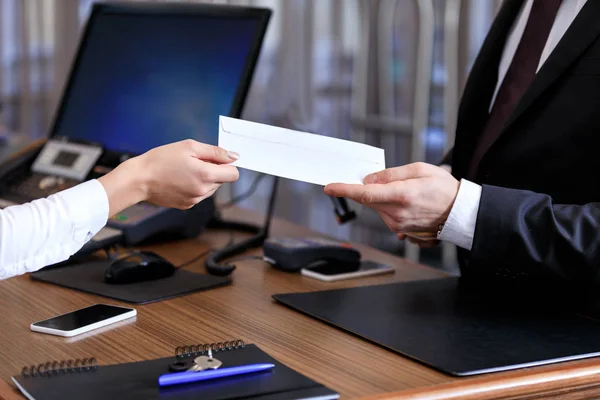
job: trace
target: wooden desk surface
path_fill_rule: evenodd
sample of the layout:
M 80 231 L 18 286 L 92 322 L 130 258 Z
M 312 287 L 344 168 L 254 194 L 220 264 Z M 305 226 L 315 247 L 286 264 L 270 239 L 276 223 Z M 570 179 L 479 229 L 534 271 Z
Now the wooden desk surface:
M 135 320 L 72 338 L 63 338 L 31 332 L 28 326 L 33 322 L 99 302 L 120 303 L 103 298 L 32 281 L 26 275 L 0 282 L 0 313 L 2 317 L 0 355 L 0 378 L 9 381 L 11 376 L 19 373 L 23 366 L 41 362 L 94 356 L 104 365 L 170 356 L 176 346 L 239 339 L 255 344 L 290 367 L 340 392 L 343 398 L 374 396 L 378 398 L 456 398 L 470 394 L 471 398 L 500 398 L 500 392 L 511 398 L 533 392 L 538 394 L 563 393 L 572 386 L 591 388 L 600 383 L 600 360 L 561 365 L 559 373 L 546 367 L 501 374 L 480 378 L 452 378 L 289 309 L 273 301 L 270 295 L 278 293 L 309 291 L 389 282 L 442 277 L 442 272 L 368 248 L 359 246 L 365 258 L 396 265 L 397 271 L 392 275 L 329 283 L 274 270 L 257 260 L 239 262 L 232 285 L 174 299 L 136 307 L 138 314 Z M 153 250 L 177 264 L 185 262 L 209 247 L 220 247 L 229 240 L 230 233 L 209 231 L 197 239 L 153 246 Z M 275 222 L 272 232 L 273 236 L 299 236 L 310 234 L 308 230 L 280 220 Z M 19 398 L 9 384 L 0 385 L 0 398 Z M 255 215 L 235 209 L 236 219 L 253 220 Z M 186 269 L 203 271 L 203 263 L 199 262 Z M 581 391 L 571 392 L 568 398 L 580 398 Z M 518 385 L 524 378 L 527 383 Z

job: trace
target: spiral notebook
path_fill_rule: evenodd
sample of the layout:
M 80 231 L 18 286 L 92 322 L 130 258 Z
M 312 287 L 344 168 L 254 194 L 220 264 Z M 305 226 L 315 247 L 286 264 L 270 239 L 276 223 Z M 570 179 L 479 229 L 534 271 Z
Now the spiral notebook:
M 255 345 L 247 345 L 239 341 L 235 341 L 177 347 L 174 357 L 138 362 L 104 366 L 98 366 L 96 358 L 47 362 L 37 365 L 24 367 L 20 375 L 11 378 L 24 396 L 31 400 L 85 399 L 89 400 L 170 399 L 234 399 L 251 397 L 255 399 L 272 400 L 295 399 L 336 399 L 340 396 L 335 392 L 286 366 L 274 359 Z M 276 366 L 270 371 L 164 388 L 158 386 L 158 376 L 169 372 L 169 364 L 185 358 L 206 354 L 210 346 L 213 352 L 213 357 L 222 361 L 224 367 L 258 363 L 272 363 Z

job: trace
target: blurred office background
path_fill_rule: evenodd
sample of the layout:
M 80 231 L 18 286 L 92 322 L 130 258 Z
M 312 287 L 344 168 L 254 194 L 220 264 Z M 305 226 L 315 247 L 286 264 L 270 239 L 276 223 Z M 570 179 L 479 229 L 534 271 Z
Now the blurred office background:
M 393 166 L 419 160 L 437 163 L 452 143 L 458 101 L 467 74 L 501 1 L 492 0 L 214 0 L 219 3 L 265 6 L 274 10 L 243 117 L 247 119 L 366 143 L 385 148 L 387 166 Z M 0 122 L 9 136 L 19 134 L 31 138 L 42 138 L 46 134 L 92 1 L 88 0 L 0 0 L 0 98 L 3 105 Z M 321 187 L 285 180 L 280 187 L 277 215 L 335 237 L 361 242 L 450 270 L 455 269 L 453 246 L 419 251 L 416 247 L 399 242 L 373 213 L 352 203 L 359 216 L 357 220 L 341 226 L 336 222 L 330 200 L 322 194 Z M 263 212 L 270 187 L 268 178 L 262 180 L 255 193 L 239 204 Z M 249 189 L 256 175 L 244 170 L 239 183 L 219 191 L 219 199 L 224 201 Z

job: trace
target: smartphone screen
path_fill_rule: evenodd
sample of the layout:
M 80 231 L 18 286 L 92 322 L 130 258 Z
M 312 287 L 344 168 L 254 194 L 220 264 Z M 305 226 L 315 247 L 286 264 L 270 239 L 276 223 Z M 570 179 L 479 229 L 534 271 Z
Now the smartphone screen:
M 307 270 L 323 275 L 328 276 L 332 276 L 341 274 L 345 274 L 355 272 L 364 272 L 369 271 L 386 269 L 386 270 L 391 268 L 386 265 L 380 264 L 370 261 L 363 261 L 359 264 L 351 264 L 343 263 L 325 264 L 307 268 Z
M 97 304 L 91 306 L 35 323 L 34 325 L 39 327 L 48 328 L 64 331 L 70 331 L 114 317 L 131 312 L 132 309 L 108 305 L 102 304 Z

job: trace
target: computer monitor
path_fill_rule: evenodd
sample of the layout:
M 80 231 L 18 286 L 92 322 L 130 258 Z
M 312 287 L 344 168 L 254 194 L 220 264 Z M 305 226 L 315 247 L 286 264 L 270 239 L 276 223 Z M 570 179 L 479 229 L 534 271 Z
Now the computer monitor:
M 50 133 L 51 137 L 65 137 L 72 140 L 102 144 L 107 153 L 137 155 L 157 146 L 189 138 L 216 145 L 218 141 L 218 115 L 240 116 L 271 12 L 267 9 L 219 5 L 172 3 L 130 3 L 94 4 Z

